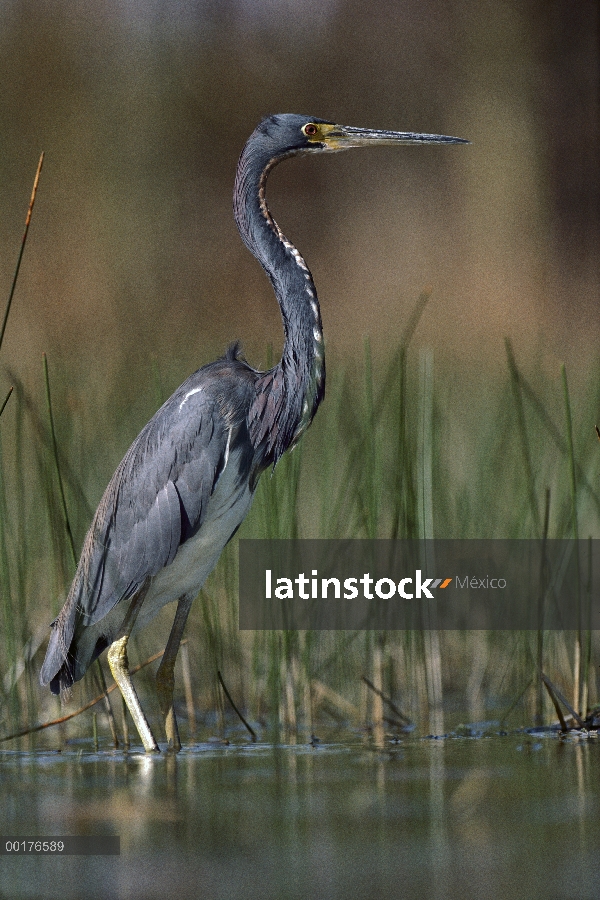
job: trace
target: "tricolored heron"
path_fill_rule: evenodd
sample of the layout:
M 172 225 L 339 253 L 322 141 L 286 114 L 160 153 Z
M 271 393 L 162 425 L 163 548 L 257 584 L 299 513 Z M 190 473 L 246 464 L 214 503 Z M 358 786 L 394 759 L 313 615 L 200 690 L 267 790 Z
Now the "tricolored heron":
M 238 164 L 233 197 L 234 217 L 243 241 L 268 274 L 280 307 L 285 335 L 281 361 L 266 373 L 252 368 L 240 357 L 237 343 L 231 346 L 224 357 L 203 367 L 184 382 L 150 420 L 128 450 L 105 491 L 85 539 L 77 570 L 64 606 L 54 622 L 40 678 L 55 693 L 68 689 L 107 647 L 109 666 L 128 706 L 146 751 L 159 749 L 137 697 L 128 671 L 127 644 L 133 629 L 142 629 L 166 603 L 177 601 L 174 622 L 157 675 L 157 688 L 169 749 L 181 749 L 173 706 L 174 664 L 191 604 L 249 509 L 261 473 L 297 443 L 310 424 L 325 393 L 324 345 L 320 311 L 312 276 L 301 254 L 285 237 L 269 211 L 265 197 L 266 178 L 276 163 L 293 156 L 369 146 L 426 143 L 468 143 L 449 136 L 360 129 L 300 115 L 286 114 L 265 118 L 246 142 Z

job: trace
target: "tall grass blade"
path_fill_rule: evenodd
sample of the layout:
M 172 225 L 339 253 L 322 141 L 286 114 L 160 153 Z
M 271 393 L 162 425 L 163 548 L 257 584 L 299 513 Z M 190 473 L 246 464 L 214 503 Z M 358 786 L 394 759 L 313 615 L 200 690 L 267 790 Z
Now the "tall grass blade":
M 18 665 L 22 643 L 20 633 L 20 619 L 24 611 L 20 608 L 18 600 L 14 595 L 14 586 L 11 576 L 11 569 L 9 557 L 10 536 L 7 532 L 9 527 L 2 448 L 0 444 L 0 594 L 2 605 L 2 636 L 3 646 L 7 668 Z M 20 718 L 21 713 L 16 681 L 9 685 L 7 692 L 3 698 L 3 714 L 7 717 L 13 728 Z
M 577 510 L 578 502 L 578 496 L 576 466 L 574 450 L 571 406 L 567 378 L 566 369 L 563 363 L 561 367 L 561 376 L 563 391 L 567 440 L 567 448 L 571 493 L 572 521 L 573 538 L 577 541 L 579 537 L 578 516 Z
M 428 549 L 434 536 L 433 509 L 433 401 L 433 350 L 423 350 L 420 355 L 419 392 L 419 417 L 417 467 L 419 536 Z M 430 718 L 430 726 L 433 732 L 439 734 L 443 732 L 442 686 L 442 672 L 439 633 L 436 626 L 434 606 L 432 602 L 428 607 L 430 626 L 423 634 L 423 638 Z M 435 560 L 427 548 L 422 564 L 427 572 L 435 572 Z
M 378 431 L 375 415 L 371 350 L 369 338 L 365 338 L 364 345 L 365 373 L 365 428 L 361 436 L 363 441 L 362 463 L 363 477 L 363 484 L 361 494 L 361 508 L 364 531 L 368 539 L 374 539 L 378 536 L 379 516 L 379 492 L 381 483 L 380 456 L 377 443 Z
M 589 679 L 592 663 L 592 633 L 591 626 L 592 604 L 592 537 L 588 538 L 588 567 L 585 596 L 586 602 L 586 615 L 585 644 L 583 648 L 582 684 L 581 707 L 581 712 L 585 716 L 588 708 L 589 690 Z
M 33 396 L 27 391 L 22 381 L 16 373 L 10 367 L 7 372 L 16 387 L 19 405 L 26 411 L 38 445 L 48 451 L 54 457 L 54 450 L 51 433 L 39 412 L 38 407 Z M 89 522 L 93 516 L 94 510 L 91 506 L 83 489 L 79 478 L 62 451 L 57 447 L 61 477 L 67 487 L 82 518 Z
M 579 533 L 578 512 L 578 497 L 576 467 L 573 440 L 572 416 L 566 369 L 563 363 L 561 367 L 561 373 L 564 401 L 571 496 L 572 533 L 575 541 L 576 555 L 576 581 L 575 585 L 578 628 L 576 634 L 573 673 L 573 704 L 576 710 L 581 709 L 582 685 L 582 652 L 583 646 L 582 623 L 581 594 L 581 583 L 578 544 Z
M 419 411 L 418 450 L 417 458 L 418 470 L 418 500 L 419 522 L 419 539 L 424 540 L 432 540 L 434 536 L 433 513 L 433 350 L 423 350 L 420 355 Z
M 58 454 L 58 450 L 52 405 L 48 367 L 47 357 L 44 352 L 42 356 L 43 364 L 45 389 L 47 409 L 49 421 L 52 448 L 56 474 L 58 482 L 65 529 L 67 535 L 73 566 L 74 570 L 77 565 L 77 558 L 74 539 L 71 528 L 65 494 Z
M 533 530 L 536 537 L 541 537 L 541 524 L 535 490 L 535 481 L 526 424 L 525 413 L 521 388 L 521 380 L 512 345 L 509 339 L 505 337 L 505 345 L 514 403 L 517 416 L 518 431 L 525 472 L 525 477 L 528 500 L 533 521 Z
M 39 161 L 34 180 L 33 187 L 28 209 L 23 236 L 11 287 L 0 331 L 0 349 L 2 346 L 8 319 L 15 291 L 27 238 L 36 196 L 44 158 L 44 152 L 42 152 Z
M 543 532 L 543 549 L 541 555 L 541 564 L 538 603 L 538 626 L 536 638 L 536 677 L 534 681 L 536 688 L 535 724 L 541 726 L 543 722 L 543 683 L 542 679 L 544 647 L 544 605 L 546 594 L 547 577 L 546 548 L 546 542 L 548 538 L 550 507 L 550 489 L 546 489 L 546 493 Z
M 14 388 L 15 387 L 11 386 L 4 401 L 3 402 L 0 408 L 0 416 L 1 416 L 13 392 Z

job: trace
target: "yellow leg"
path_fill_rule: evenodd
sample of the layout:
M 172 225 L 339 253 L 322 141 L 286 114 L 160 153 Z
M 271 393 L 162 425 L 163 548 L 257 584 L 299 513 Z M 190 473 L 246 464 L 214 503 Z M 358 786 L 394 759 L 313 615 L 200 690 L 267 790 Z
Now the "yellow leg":
M 181 749 L 181 745 L 176 718 L 173 707 L 174 681 L 174 669 L 178 651 L 188 615 L 193 601 L 193 596 L 185 596 L 179 599 L 172 628 L 163 657 L 156 676 L 157 690 L 160 708 L 165 721 L 165 728 L 169 751 L 177 752 Z
M 144 585 L 132 601 L 121 631 L 121 636 L 111 644 L 107 656 L 112 675 L 120 690 L 124 700 L 130 712 L 146 752 L 160 752 L 147 720 L 143 712 L 129 673 L 127 650 L 127 644 L 134 624 L 148 589 L 148 585 Z
M 127 651 L 127 644 L 129 636 L 125 635 L 114 642 L 109 649 L 107 656 L 112 675 L 119 688 L 131 715 L 145 749 L 148 752 L 159 752 L 159 748 L 144 714 L 129 674 Z

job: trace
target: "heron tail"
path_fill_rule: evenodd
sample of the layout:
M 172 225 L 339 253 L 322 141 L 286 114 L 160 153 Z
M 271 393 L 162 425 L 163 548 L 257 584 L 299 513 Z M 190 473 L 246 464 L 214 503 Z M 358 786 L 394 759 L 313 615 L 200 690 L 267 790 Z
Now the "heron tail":
M 76 625 L 77 603 L 73 592 L 57 618 L 51 624 L 51 633 L 45 657 L 40 673 L 40 683 L 44 686 L 50 684 L 52 693 L 57 694 L 67 689 L 74 683 L 74 661 L 70 649 Z

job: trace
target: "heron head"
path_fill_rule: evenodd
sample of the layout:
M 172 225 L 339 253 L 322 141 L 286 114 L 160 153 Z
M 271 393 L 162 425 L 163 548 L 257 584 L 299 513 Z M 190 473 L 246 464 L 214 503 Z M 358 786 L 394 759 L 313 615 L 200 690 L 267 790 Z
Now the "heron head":
M 290 114 L 281 114 L 271 116 L 264 120 L 256 131 L 272 152 L 273 158 L 311 152 L 336 151 L 367 146 L 430 143 L 457 144 L 470 142 L 463 139 L 449 136 L 419 133 L 386 131 L 343 126 L 319 118 Z

